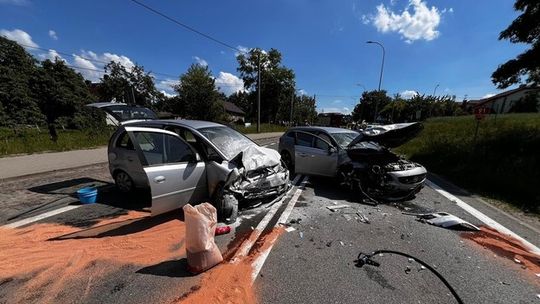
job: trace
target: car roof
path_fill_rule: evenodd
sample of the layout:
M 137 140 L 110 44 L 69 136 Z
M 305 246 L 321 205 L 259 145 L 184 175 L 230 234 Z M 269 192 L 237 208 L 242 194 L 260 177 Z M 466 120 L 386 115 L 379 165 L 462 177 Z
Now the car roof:
M 348 129 L 332 127 L 331 127 L 330 127 L 308 126 L 310 127 L 294 127 L 288 130 L 291 130 L 289 131 L 297 130 L 304 131 L 308 130 L 319 131 L 323 131 L 329 133 L 351 133 L 356 132 L 356 131 Z
M 114 102 L 98 102 L 94 103 L 91 103 L 86 105 L 86 106 L 99 108 L 111 106 L 116 106 L 120 105 L 127 106 L 127 104 L 126 103 Z
M 170 119 L 165 120 L 153 120 L 141 122 L 128 123 L 131 125 L 144 124 L 146 125 L 151 124 L 155 124 L 176 125 L 196 129 L 200 129 L 210 127 L 224 127 L 224 125 L 212 122 L 206 121 L 196 120 L 176 119 L 174 120 Z

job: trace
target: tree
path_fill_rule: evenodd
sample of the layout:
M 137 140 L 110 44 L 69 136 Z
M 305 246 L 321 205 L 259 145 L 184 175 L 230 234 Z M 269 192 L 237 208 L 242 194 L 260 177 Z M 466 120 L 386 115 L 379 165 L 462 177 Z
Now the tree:
M 124 101 L 129 104 L 150 107 L 160 98 L 159 93 L 155 87 L 154 80 L 150 73 L 145 71 L 143 66 L 136 65 L 131 68 L 127 68 L 120 63 L 112 61 L 104 67 L 106 73 L 102 79 L 102 86 L 100 90 L 101 98 L 108 100 Z
M 178 94 L 177 98 L 173 98 L 172 103 L 173 112 L 192 119 L 196 119 L 214 121 L 222 121 L 224 118 L 224 110 L 223 105 L 220 99 L 220 94 L 217 90 L 215 84 L 215 80 L 208 67 L 197 64 L 192 64 L 186 73 L 180 76 L 179 84 L 175 86 L 175 90 Z
M 503 89 L 515 84 L 523 83 L 523 77 L 527 77 L 525 83 L 529 85 L 536 85 L 540 84 L 540 1 L 536 0 L 517 0 L 514 5 L 515 10 L 523 12 L 505 30 L 500 33 L 499 40 L 508 39 L 513 43 L 521 43 L 532 44 L 531 48 L 520 54 L 516 57 L 499 66 L 492 75 L 492 81 L 498 88 Z
M 32 96 L 29 85 L 30 79 L 36 70 L 34 58 L 15 42 L 0 36 L 0 108 L 3 108 L 4 116 L 0 123 L 5 125 L 28 124 L 34 124 L 43 122 L 43 116 L 40 112 L 35 100 Z
M 267 52 L 257 48 L 251 50 L 246 54 L 240 54 L 236 57 L 239 64 L 237 69 L 244 83 L 244 88 L 249 91 L 255 94 L 257 90 L 258 71 L 260 58 L 261 88 L 261 120 L 267 122 L 276 121 L 280 105 L 286 104 L 294 93 L 295 81 L 295 76 L 293 71 L 281 64 L 282 56 L 278 50 L 272 48 Z M 257 106 L 253 105 L 252 107 L 255 113 Z
M 316 102 L 315 98 L 310 96 L 305 95 L 295 96 L 293 107 L 293 121 L 302 124 L 306 123 L 313 124 L 317 117 L 316 106 Z
M 353 110 L 352 114 L 353 120 L 358 121 L 364 121 L 362 120 L 370 121 L 374 120 L 376 104 L 378 109 L 383 109 L 390 103 L 392 99 L 386 94 L 388 93 L 384 90 L 379 91 L 376 90 L 372 91 L 364 91 L 358 103 Z
M 230 95 L 227 99 L 230 102 L 234 104 L 244 111 L 246 113 L 246 117 L 253 117 L 255 113 L 256 114 L 253 108 L 253 102 L 255 95 L 244 91 L 239 91 Z
M 83 105 L 92 101 L 92 97 L 86 85 L 83 77 L 72 69 L 65 65 L 64 61 L 58 60 L 53 61 L 45 60 L 39 68 L 38 66 L 36 72 L 31 80 L 31 88 L 38 106 L 45 117 L 49 132 L 52 140 L 56 142 L 58 138 L 56 126 L 57 119 L 61 117 L 70 117 L 82 109 Z

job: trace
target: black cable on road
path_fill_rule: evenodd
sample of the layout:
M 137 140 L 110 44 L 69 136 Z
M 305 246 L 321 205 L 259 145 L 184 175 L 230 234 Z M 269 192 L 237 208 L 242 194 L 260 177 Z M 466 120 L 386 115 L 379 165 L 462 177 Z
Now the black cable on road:
M 458 303 L 462 304 L 464 303 L 457 293 L 447 280 L 438 272 L 432 267 L 430 265 L 419 259 L 406 253 L 401 252 L 392 250 L 377 250 L 369 254 L 365 254 L 361 252 L 359 254 L 357 260 L 355 260 L 355 266 L 361 267 L 367 264 L 378 267 L 381 265 L 379 263 L 371 259 L 375 255 L 383 253 L 394 254 L 410 258 L 417 262 L 425 267 L 437 276 L 442 283 L 447 287 L 454 297 Z

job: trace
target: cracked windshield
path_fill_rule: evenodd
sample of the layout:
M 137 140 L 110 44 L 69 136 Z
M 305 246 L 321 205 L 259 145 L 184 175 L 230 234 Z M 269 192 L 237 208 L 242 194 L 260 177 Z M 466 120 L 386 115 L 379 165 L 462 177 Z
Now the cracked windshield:
M 0 0 L 0 303 L 215 303 L 219 304 L 316 303 L 540 303 L 540 0 L 453 1 L 449 0 L 236 1 L 98 0 L 92 1 L 42 0 Z

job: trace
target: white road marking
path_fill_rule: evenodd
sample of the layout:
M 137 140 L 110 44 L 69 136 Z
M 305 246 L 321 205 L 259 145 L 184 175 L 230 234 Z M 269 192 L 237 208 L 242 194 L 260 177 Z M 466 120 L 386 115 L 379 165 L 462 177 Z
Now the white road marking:
M 305 184 L 306 184 L 308 180 L 308 176 L 305 176 L 300 186 L 292 197 L 283 213 L 281 215 L 275 226 L 276 228 L 282 223 L 286 223 L 288 218 L 290 215 L 298 199 L 302 192 L 305 188 Z M 273 247 L 274 243 L 271 243 L 269 247 L 260 253 L 257 257 L 252 263 L 253 270 L 252 275 L 252 284 L 254 283 L 268 256 Z
M 81 207 L 83 205 L 70 205 L 72 206 L 67 206 L 57 209 L 44 213 L 28 218 L 24 219 L 5 225 L 4 226 L 4 227 L 11 228 L 16 228 L 38 221 L 65 212 Z
M 441 187 L 429 180 L 426 180 L 426 184 L 433 189 L 451 201 L 456 203 L 456 205 L 460 207 L 490 227 L 495 229 L 501 233 L 505 234 L 514 238 L 518 240 L 523 243 L 527 250 L 535 254 L 540 255 L 540 249 L 533 244 L 529 242 L 515 233 L 476 209 L 455 196 L 444 190 Z
M 231 260 L 231 263 L 236 263 L 242 258 L 247 256 L 249 252 L 259 237 L 276 213 L 281 206 L 283 202 L 288 196 L 291 191 L 292 191 L 293 187 L 291 187 L 285 195 L 281 198 L 279 202 L 274 203 L 267 213 L 259 223 L 254 229 L 250 235 L 240 246 L 234 256 Z M 301 175 L 297 175 L 293 181 L 293 186 L 297 182 Z

